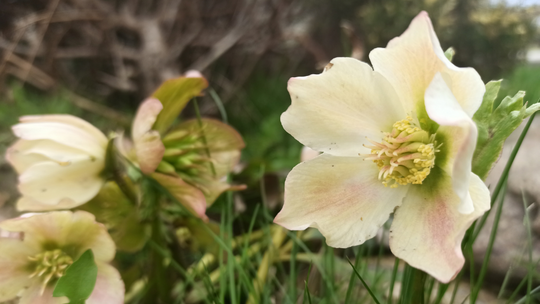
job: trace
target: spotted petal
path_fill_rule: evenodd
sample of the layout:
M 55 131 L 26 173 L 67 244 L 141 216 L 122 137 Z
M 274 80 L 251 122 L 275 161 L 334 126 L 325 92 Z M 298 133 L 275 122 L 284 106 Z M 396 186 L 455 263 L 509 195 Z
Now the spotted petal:
M 352 58 L 334 58 L 322 74 L 304 77 L 290 78 L 288 88 L 293 104 L 282 114 L 281 121 L 285 130 L 306 146 L 318 151 L 338 156 L 356 156 L 360 153 L 369 153 L 367 149 L 363 148 L 362 144 L 367 143 L 366 136 L 378 141 L 381 137 L 381 131 L 391 132 L 393 123 L 406 117 L 406 114 L 399 102 L 399 98 L 386 79 L 376 72 L 367 64 Z
M 421 115 L 423 111 L 423 103 L 424 93 L 437 72 L 446 72 L 453 93 L 467 115 L 471 117 L 480 106 L 485 89 L 484 85 L 478 73 L 473 68 L 459 68 L 454 65 L 446 58 L 435 33 L 431 22 L 426 12 L 421 12 L 411 23 L 408 29 L 399 37 L 395 38 L 389 42 L 386 48 L 376 48 L 368 55 L 375 70 L 383 75 L 392 85 L 400 97 L 407 112 L 417 112 Z
M 424 184 L 411 186 L 401 206 L 396 211 L 390 232 L 390 247 L 394 255 L 404 260 L 413 267 L 423 270 L 441 282 L 446 283 L 453 279 L 461 269 L 464 263 L 464 259 L 461 249 L 461 242 L 466 231 L 474 221 L 490 208 L 490 200 L 489 191 L 479 177 L 472 173 L 469 180 L 468 193 L 473 203 L 474 212 L 464 215 L 457 210 L 461 200 L 455 194 L 451 187 L 452 179 L 436 166 L 432 171 L 431 175 L 436 175 L 436 182 L 432 179 L 426 180 Z
M 375 235 L 377 231 L 384 223 L 395 208 L 400 205 L 407 191 L 408 186 L 404 186 L 393 189 L 386 188 L 377 178 L 378 174 L 378 168 L 372 161 L 364 161 L 359 157 L 337 157 L 330 155 L 324 154 L 307 162 L 299 164 L 289 173 L 285 185 L 285 200 L 284 207 L 276 217 L 274 222 L 290 230 L 303 230 L 309 227 L 316 227 L 325 237 L 329 246 L 342 248 L 358 245 Z
M 104 160 L 93 158 L 87 155 L 81 155 L 76 157 L 71 158 L 69 162 L 61 163 L 54 161 L 46 161 L 40 162 L 26 169 L 19 177 L 19 191 L 23 194 L 22 202 L 17 207 L 21 210 L 44 210 L 45 205 L 49 205 L 49 209 L 58 209 L 58 204 L 62 204 L 71 209 L 88 201 L 98 193 L 104 181 L 98 174 L 104 169 Z M 32 201 L 38 202 L 37 206 L 33 207 Z

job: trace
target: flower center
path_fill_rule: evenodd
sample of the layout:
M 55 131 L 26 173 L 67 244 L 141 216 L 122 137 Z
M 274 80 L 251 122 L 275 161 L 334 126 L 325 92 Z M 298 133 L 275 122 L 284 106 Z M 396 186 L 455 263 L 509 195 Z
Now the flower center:
M 29 277 L 31 278 L 35 277 L 39 277 L 43 279 L 41 294 L 45 289 L 46 285 L 53 279 L 56 279 L 62 277 L 67 267 L 73 263 L 73 259 L 68 255 L 59 249 L 55 250 L 46 251 L 33 256 L 29 256 L 28 258 L 32 263 L 33 261 L 34 271 Z
M 415 184 L 422 184 L 423 180 L 429 175 L 431 170 L 435 164 L 435 154 L 440 146 L 436 146 L 435 134 L 430 135 L 415 124 L 412 117 L 409 116 L 405 119 L 394 123 L 392 133 L 384 132 L 384 136 L 381 142 L 378 142 L 368 139 L 373 145 L 363 145 L 372 151 L 364 160 L 372 160 L 376 163 L 380 170 L 378 176 L 384 185 L 392 188 L 396 188 L 400 185 Z

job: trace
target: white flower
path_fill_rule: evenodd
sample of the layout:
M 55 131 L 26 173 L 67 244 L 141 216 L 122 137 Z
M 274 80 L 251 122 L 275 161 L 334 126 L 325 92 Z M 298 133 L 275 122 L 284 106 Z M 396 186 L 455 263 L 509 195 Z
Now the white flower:
M 482 181 L 470 170 L 478 132 L 471 117 L 480 106 L 485 87 L 478 73 L 473 68 L 457 68 L 445 57 L 427 14 L 423 11 L 413 21 L 403 35 L 390 41 L 387 47 L 373 50 L 370 55 L 373 69 L 367 64 L 351 58 L 337 58 L 331 61 L 322 74 L 290 79 L 288 87 L 293 103 L 281 118 L 284 128 L 303 144 L 323 154 L 314 159 L 296 166 L 287 177 L 285 188 L 285 205 L 274 221 L 290 230 L 301 230 L 311 227 L 318 228 L 332 247 L 346 247 L 357 245 L 376 235 L 377 231 L 397 208 L 390 232 L 390 246 L 393 253 L 414 267 L 421 269 L 443 282 L 449 282 L 464 265 L 461 242 L 465 232 L 473 221 L 489 209 L 489 191 Z
M 6 158 L 19 174 L 19 190 L 22 195 L 17 204 L 18 210 L 26 210 L 35 211 L 72 208 L 85 203 L 94 197 L 99 191 L 105 180 L 101 175 L 105 165 L 107 139 L 103 133 L 86 121 L 70 115 L 44 115 L 42 116 L 25 116 L 20 118 L 20 123 L 12 127 L 14 134 L 20 139 L 7 150 Z
M 82 211 L 73 212 L 67 211 L 57 211 L 12 219 L 0 222 L 1 229 L 15 233 L 22 233 L 23 238 L 0 238 L 0 303 L 20 297 L 18 304 L 58 304 L 67 302 L 65 297 L 54 298 L 52 294 L 56 282 L 64 273 L 66 268 L 75 261 L 88 249 L 92 250 L 98 270 L 98 274 L 96 284 L 87 304 L 122 304 L 124 299 L 124 285 L 117 270 L 108 264 L 115 256 L 115 246 L 106 229 L 103 225 L 96 222 L 92 214 Z

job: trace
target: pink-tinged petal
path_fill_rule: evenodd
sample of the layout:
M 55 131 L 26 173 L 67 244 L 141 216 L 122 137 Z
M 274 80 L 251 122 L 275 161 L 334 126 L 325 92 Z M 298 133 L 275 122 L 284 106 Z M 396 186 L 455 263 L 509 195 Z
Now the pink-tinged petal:
M 104 263 L 97 263 L 98 269 L 98 274 L 96 284 L 92 293 L 85 303 L 88 304 L 120 304 L 124 303 L 125 286 L 118 271 L 113 267 Z
M 452 280 L 460 271 L 464 263 L 464 259 L 461 249 L 461 242 L 466 231 L 475 219 L 481 216 L 490 207 L 490 198 L 489 191 L 479 177 L 471 173 L 469 188 L 469 194 L 474 206 L 474 211 L 469 214 L 460 213 L 457 207 L 460 203 L 460 199 L 456 196 L 451 187 L 452 180 L 442 170 L 435 168 L 431 174 L 437 174 L 437 183 L 433 185 L 427 183 L 411 186 L 401 206 L 396 211 L 390 232 L 390 247 L 394 255 L 402 259 L 412 266 L 426 272 L 441 282 L 446 283 Z
M 23 196 L 29 197 L 43 205 L 51 205 L 51 209 L 57 208 L 55 205 L 62 203 L 65 206 L 75 207 L 85 203 L 94 197 L 99 191 L 104 182 L 103 178 L 98 175 L 104 168 L 104 159 L 95 159 L 84 155 L 72 159 L 66 163 L 60 163 L 51 161 L 41 162 L 34 165 L 23 172 L 19 177 L 19 190 Z
M 92 249 L 96 261 L 108 262 L 114 258 L 115 252 L 115 246 L 104 225 L 96 222 L 94 215 L 84 211 L 77 211 L 75 212 L 65 211 L 52 212 L 32 215 L 28 217 L 21 217 L 0 222 L 0 228 L 4 230 L 26 233 L 23 242 L 29 247 L 39 252 L 44 249 L 43 246 L 52 243 L 65 250 L 67 254 L 76 259 L 88 249 Z
M 28 289 L 24 290 L 18 303 L 21 304 L 64 304 L 69 302 L 68 297 L 53 297 L 54 286 L 47 287 L 42 294 L 41 291 L 42 288 L 38 281 L 34 283 L 36 284 L 31 285 Z
M 26 257 L 35 255 L 37 252 L 18 239 L 8 238 L 0 238 L 0 302 L 7 301 L 16 297 L 21 290 L 29 286 L 33 282 L 29 277 L 30 273 L 27 268 L 28 262 Z
M 90 134 L 103 146 L 106 146 L 108 141 L 106 136 L 98 129 L 94 126 L 86 121 L 75 116 L 69 115 L 56 114 L 54 115 L 32 115 L 20 117 L 19 121 L 23 123 L 30 122 L 57 122 L 66 124 L 74 126 L 81 129 Z
M 154 172 L 150 175 L 162 186 L 180 203 L 196 216 L 206 220 L 208 219 L 205 213 L 206 209 L 206 202 L 204 194 L 198 189 L 184 182 L 181 178 Z
M 85 156 L 89 158 L 88 154 L 81 150 L 72 148 L 58 143 L 51 140 L 36 140 L 30 141 L 22 140 L 18 140 L 15 144 L 8 148 L 6 152 L 6 158 L 19 174 L 23 172 L 33 165 L 40 162 L 52 160 L 61 164 L 66 164 L 70 162 L 74 159 L 79 159 Z
M 475 124 L 460 105 L 440 73 L 437 73 L 430 84 L 425 93 L 425 102 L 426 110 L 430 118 L 440 125 L 437 138 L 442 144 L 441 149 L 443 156 L 436 159 L 436 165 L 442 168 L 452 179 L 453 189 L 461 200 L 459 207 L 459 211 L 463 213 L 471 213 L 474 209 L 471 202 L 468 198 L 469 179 L 472 163 L 472 159 L 476 144 L 477 138 L 477 129 Z
M 471 117 L 480 106 L 485 89 L 484 85 L 478 73 L 472 68 L 458 68 L 447 59 L 444 54 L 427 13 L 422 11 L 411 23 L 407 30 L 399 37 L 395 38 L 389 42 L 386 48 L 376 48 L 368 55 L 375 70 L 383 75 L 392 85 L 400 97 L 407 113 L 415 112 L 424 107 L 422 103 L 425 91 L 437 72 L 447 73 L 452 91 L 467 115 Z
M 368 144 L 366 137 L 376 140 L 380 140 L 382 131 L 390 132 L 394 123 L 406 117 L 406 113 L 399 102 L 399 97 L 387 80 L 365 63 L 352 58 L 334 58 L 322 74 L 293 78 L 289 79 L 288 88 L 292 102 L 291 106 L 281 115 L 281 121 L 285 130 L 303 144 L 317 151 L 338 156 L 356 156 L 360 153 L 369 153 L 368 149 L 364 148 L 361 144 Z
M 306 146 L 304 146 L 301 151 L 301 161 L 304 162 L 308 161 L 315 158 L 321 154 L 321 153 Z
M 132 130 L 132 137 L 134 142 L 135 150 L 140 168 L 143 173 L 148 174 L 155 171 L 162 159 L 165 148 L 161 140 L 159 132 L 151 129 L 163 107 L 162 103 L 157 98 L 147 98 L 140 106 L 135 117 Z
M 377 179 L 378 173 L 378 168 L 372 161 L 364 161 L 359 157 L 338 157 L 324 154 L 310 161 L 297 165 L 288 175 L 285 184 L 285 198 L 284 207 L 276 217 L 274 222 L 290 230 L 302 230 L 308 227 L 316 227 L 325 237 L 329 246 L 343 248 L 357 245 L 376 235 L 377 230 L 383 225 L 395 208 L 400 205 L 407 191 L 408 186 L 404 186 L 393 189 L 387 188 Z
M 83 151 L 97 158 L 104 158 L 107 142 L 103 142 L 102 138 L 97 138 L 91 133 L 86 132 L 85 130 L 73 125 L 54 121 L 31 121 L 17 124 L 11 128 L 16 136 L 24 140 L 52 140 L 62 145 Z

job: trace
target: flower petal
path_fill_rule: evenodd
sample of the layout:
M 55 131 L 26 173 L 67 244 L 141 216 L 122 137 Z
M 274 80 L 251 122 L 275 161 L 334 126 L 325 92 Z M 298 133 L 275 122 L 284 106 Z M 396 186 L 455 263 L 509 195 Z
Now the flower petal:
M 315 150 L 338 156 L 356 156 L 360 153 L 370 153 L 362 144 L 367 143 L 366 136 L 378 141 L 381 137 L 381 131 L 391 132 L 393 123 L 405 118 L 406 114 L 399 102 L 399 98 L 387 80 L 365 63 L 351 58 L 334 58 L 322 74 L 289 79 L 288 89 L 291 96 L 292 104 L 281 116 L 281 122 L 286 131 L 303 144 Z
M 205 213 L 206 209 L 206 202 L 204 194 L 198 189 L 191 185 L 185 182 L 180 178 L 155 172 L 150 175 L 160 184 L 171 193 L 170 194 L 180 203 L 196 216 L 206 220 L 208 219 Z
M 32 115 L 20 117 L 19 121 L 23 123 L 30 122 L 57 122 L 66 124 L 74 126 L 81 129 L 90 134 L 103 146 L 106 146 L 108 142 L 107 138 L 101 131 L 91 124 L 84 120 L 75 116 L 62 114 L 56 114 L 52 115 Z
M 8 148 L 6 152 L 6 158 L 19 174 L 38 162 L 47 161 L 51 160 L 60 163 L 69 163 L 73 158 L 89 157 L 87 153 L 83 151 L 63 145 L 51 140 L 34 140 L 30 141 L 22 140 L 18 140 L 15 144 Z
M 436 159 L 436 165 L 442 168 L 452 179 L 453 189 L 461 200 L 462 203 L 458 207 L 460 212 L 465 213 L 471 213 L 474 209 L 472 203 L 468 198 L 469 178 L 471 170 L 472 159 L 477 141 L 477 129 L 475 124 L 469 116 L 464 111 L 456 99 L 440 73 L 437 73 L 425 93 L 425 104 L 427 113 L 431 119 L 439 124 L 440 126 L 437 132 L 437 138 L 443 145 L 441 149 L 443 156 Z
M 98 269 L 98 274 L 95 287 L 92 293 L 85 303 L 88 304 L 120 304 L 124 303 L 124 299 L 125 287 L 118 271 L 113 267 L 104 263 L 97 263 Z
M 68 163 L 64 163 L 60 164 L 52 161 L 42 162 L 34 165 L 23 172 L 19 177 L 19 190 L 23 196 L 27 196 L 39 202 L 44 205 L 50 205 L 54 209 L 58 203 L 62 203 L 72 208 L 87 202 L 95 196 L 99 191 L 104 182 L 103 178 L 98 175 L 104 169 L 104 160 L 92 158 L 86 155 L 72 160 Z M 71 201 L 71 205 L 67 203 L 66 200 Z
M 375 70 L 383 75 L 392 85 L 402 99 L 403 105 L 408 113 L 418 111 L 419 107 L 423 108 L 422 103 L 425 91 L 437 72 L 444 72 L 448 75 L 451 85 L 451 89 L 457 100 L 470 118 L 480 106 L 485 89 L 484 85 L 478 73 L 472 68 L 458 68 L 447 59 L 444 54 L 427 13 L 422 11 L 411 23 L 407 30 L 399 37 L 395 38 L 389 42 L 386 48 L 376 48 L 368 55 Z
M 43 249 L 43 246 L 53 244 L 64 249 L 66 253 L 76 259 L 88 249 L 92 249 L 96 261 L 108 262 L 114 258 L 115 252 L 115 246 L 104 225 L 96 222 L 94 215 L 84 211 L 77 211 L 75 212 L 65 211 L 52 212 L 32 215 L 28 217 L 21 217 L 0 222 L 0 228 L 6 230 L 16 232 L 24 232 L 24 242 L 28 247 L 39 251 Z
M 47 287 L 42 294 L 40 289 L 42 288 L 40 284 L 36 282 L 36 283 L 30 286 L 25 290 L 24 290 L 18 303 L 21 304 L 64 304 L 69 302 L 68 297 L 53 297 L 54 286 Z
M 289 173 L 285 183 L 285 203 L 283 208 L 275 218 L 274 222 L 290 230 L 301 230 L 311 227 L 318 228 L 325 237 L 329 246 L 343 248 L 357 245 L 376 235 L 377 230 L 383 225 L 395 208 L 400 205 L 408 187 L 404 186 L 393 189 L 387 188 L 377 179 L 378 173 L 378 167 L 372 162 L 363 160 L 359 157 L 338 157 L 324 154 L 312 160 L 298 165 Z
M 157 98 L 147 98 L 140 106 L 135 117 L 132 130 L 132 136 L 139 165 L 143 173 L 148 174 L 155 171 L 162 159 L 165 149 L 158 131 L 152 130 L 152 128 L 160 112 L 162 111 L 163 107 L 162 103 Z
M 23 122 L 13 126 L 12 129 L 15 135 L 20 138 L 26 140 L 51 140 L 63 145 L 83 151 L 97 158 L 104 158 L 107 141 L 103 141 L 104 134 L 98 137 L 95 136 L 94 132 L 88 132 L 84 129 L 80 128 L 76 125 L 68 124 L 62 122 L 52 121 L 38 121 L 30 120 L 27 122 Z
M 479 177 L 471 173 L 469 188 L 470 197 L 474 205 L 474 211 L 469 214 L 461 214 L 457 209 L 460 200 L 451 189 L 451 179 L 441 170 L 435 167 L 431 174 L 439 174 L 437 185 L 422 184 L 412 186 L 406 196 L 401 207 L 397 208 L 390 232 L 390 247 L 394 255 L 404 260 L 413 267 L 423 270 L 441 282 L 446 283 L 453 279 L 458 274 L 464 263 L 464 259 L 461 249 L 461 242 L 466 231 L 475 219 L 481 216 L 490 206 L 490 198 L 489 191 Z
M 0 302 L 7 301 L 16 297 L 21 290 L 29 286 L 32 281 L 29 277 L 29 273 L 27 270 L 28 261 L 26 257 L 35 255 L 37 252 L 30 247 L 26 246 L 21 240 L 9 238 L 0 238 Z

